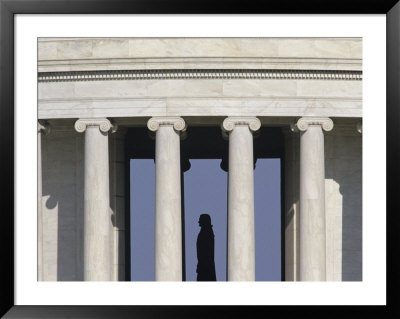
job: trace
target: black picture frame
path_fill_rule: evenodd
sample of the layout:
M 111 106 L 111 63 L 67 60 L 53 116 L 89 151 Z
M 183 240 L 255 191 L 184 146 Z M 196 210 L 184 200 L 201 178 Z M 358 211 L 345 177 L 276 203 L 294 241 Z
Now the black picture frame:
M 400 98 L 399 66 L 400 46 L 400 3 L 396 0 L 350 0 L 346 1 L 334 0 L 289 0 L 256 2 L 251 0 L 238 2 L 208 0 L 202 1 L 146 0 L 131 1 L 127 0 L 0 0 L 0 174 L 3 187 L 1 211 L 1 262 L 3 270 L 1 277 L 1 303 L 0 314 L 6 318 L 107 318 L 206 317 L 210 316 L 227 317 L 278 317 L 292 315 L 298 318 L 314 316 L 351 317 L 367 315 L 377 318 L 400 318 L 397 289 L 399 285 L 398 266 L 398 246 L 399 240 L 397 204 L 399 173 L 398 175 L 400 124 L 399 120 Z M 386 129 L 387 199 L 387 306 L 200 306 L 16 306 L 14 300 L 14 149 L 14 14 L 133 14 L 230 14 L 234 13 L 247 14 L 309 13 L 322 14 L 386 14 L 387 28 L 387 107 Z M 376 122 L 376 130 L 380 129 Z

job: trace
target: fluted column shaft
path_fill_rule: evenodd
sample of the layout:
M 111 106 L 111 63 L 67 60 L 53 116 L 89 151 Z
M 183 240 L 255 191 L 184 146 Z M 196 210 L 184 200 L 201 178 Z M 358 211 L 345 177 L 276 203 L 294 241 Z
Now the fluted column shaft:
M 303 117 L 297 123 L 297 127 L 300 132 L 300 281 L 326 281 L 326 241 L 325 218 L 325 181 L 324 146 L 324 139 L 323 130 L 330 131 L 333 127 L 333 122 L 328 118 L 309 118 Z
M 155 281 L 182 281 L 182 232 L 181 209 L 181 178 L 180 155 L 180 132 L 185 129 L 185 123 L 183 119 L 178 117 L 155 117 L 150 119 L 147 125 L 150 130 L 156 133 L 156 148 L 155 152 L 156 172 L 155 239 Z
M 37 179 L 38 188 L 37 193 L 38 198 L 37 199 L 37 246 L 37 255 L 38 261 L 37 280 L 40 281 L 44 280 L 43 275 L 43 225 L 42 202 L 42 146 L 41 148 L 42 140 L 42 135 L 50 133 L 50 126 L 44 121 L 38 121 L 37 130 L 37 170 L 38 174 Z
M 253 171 L 254 167 L 253 154 L 253 138 L 252 131 L 258 130 L 261 125 L 259 119 L 252 117 L 230 117 L 225 119 L 222 126 L 223 130 L 229 133 L 229 160 L 228 183 L 228 281 L 255 281 L 255 245 L 254 222 L 254 176 Z
M 84 169 L 84 232 L 83 236 L 84 246 L 84 281 L 110 281 L 112 273 L 111 242 L 112 238 L 110 229 L 111 217 L 109 193 L 109 161 L 108 138 L 108 132 L 112 127 L 111 123 L 106 119 L 80 119 L 75 124 L 75 129 L 79 132 L 85 132 Z

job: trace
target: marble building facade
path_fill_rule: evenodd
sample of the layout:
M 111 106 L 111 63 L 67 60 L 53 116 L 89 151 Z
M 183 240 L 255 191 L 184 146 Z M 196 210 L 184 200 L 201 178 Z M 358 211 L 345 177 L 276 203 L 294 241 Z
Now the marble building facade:
M 362 281 L 362 38 L 39 38 L 38 45 L 38 280 L 63 281 L 79 280 L 120 281 L 129 279 L 129 266 L 126 261 L 129 247 L 129 203 L 127 188 L 129 178 L 127 146 L 133 129 L 140 129 L 154 139 L 153 155 L 156 163 L 155 276 L 156 281 L 182 281 L 182 208 L 181 175 L 184 166 L 180 147 L 182 140 L 191 134 L 191 128 L 217 129 L 227 142 L 229 150 L 224 160 L 228 163 L 228 240 L 227 251 L 228 281 L 252 281 L 255 277 L 253 164 L 257 156 L 252 144 L 265 128 L 272 128 L 282 136 L 283 195 L 284 281 Z

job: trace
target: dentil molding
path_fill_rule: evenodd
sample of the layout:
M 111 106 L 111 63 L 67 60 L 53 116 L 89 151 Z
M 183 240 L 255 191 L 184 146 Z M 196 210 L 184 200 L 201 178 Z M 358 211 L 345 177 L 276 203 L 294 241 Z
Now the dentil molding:
M 158 80 L 167 79 L 277 79 L 316 80 L 337 80 L 358 81 L 362 81 L 362 71 L 342 70 L 300 70 L 268 69 L 181 69 L 165 70 L 160 69 L 156 70 L 113 70 L 91 71 L 77 71 L 55 72 L 38 72 L 38 82 L 61 82 L 84 81 L 127 80 L 150 80 L 154 79 Z

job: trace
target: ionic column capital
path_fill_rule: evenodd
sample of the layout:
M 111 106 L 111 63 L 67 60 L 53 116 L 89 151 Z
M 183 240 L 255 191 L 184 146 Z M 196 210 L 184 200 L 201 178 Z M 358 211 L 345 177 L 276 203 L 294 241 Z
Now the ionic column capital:
M 38 133 L 42 133 L 46 135 L 49 134 L 51 129 L 50 126 L 48 122 L 43 120 L 38 120 L 37 127 L 37 131 Z
M 260 129 L 261 125 L 261 123 L 259 119 L 255 117 L 227 117 L 223 122 L 221 126 L 221 129 L 225 132 L 229 132 L 233 131 L 236 126 L 248 126 L 249 130 L 253 132 L 254 132 Z
M 293 125 L 291 130 L 296 129 L 303 132 L 308 130 L 309 126 L 321 126 L 322 129 L 326 131 L 330 131 L 332 130 L 334 125 L 333 121 L 329 118 L 315 117 L 301 117 L 294 126 Z
M 183 118 L 179 117 L 153 117 L 147 122 L 147 126 L 150 131 L 155 132 L 161 127 L 159 126 L 173 126 L 174 130 L 178 132 L 183 131 L 185 131 L 187 126 Z
M 111 134 L 117 131 L 117 125 L 110 122 L 108 119 L 104 118 L 94 118 L 92 119 L 78 119 L 75 123 L 74 127 L 77 132 L 81 133 L 85 132 L 88 127 L 98 127 L 100 131 L 104 132 L 105 133 L 111 130 Z

